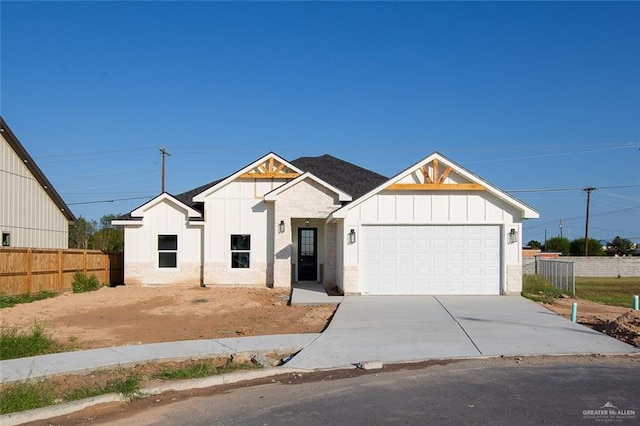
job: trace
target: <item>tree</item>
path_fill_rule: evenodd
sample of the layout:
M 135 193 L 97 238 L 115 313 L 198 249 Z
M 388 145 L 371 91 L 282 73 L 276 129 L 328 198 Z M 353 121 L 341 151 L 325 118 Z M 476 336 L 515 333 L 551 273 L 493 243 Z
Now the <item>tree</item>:
M 533 249 L 542 249 L 543 247 L 541 243 L 535 240 L 532 240 L 527 243 L 527 246 L 531 247 Z
M 607 254 L 614 256 L 623 256 L 632 255 L 635 250 L 635 244 L 631 240 L 623 238 L 616 236 L 608 245 L 607 250 Z
M 545 251 L 549 252 L 560 253 L 563 255 L 569 254 L 570 250 L 570 242 L 567 238 L 561 237 L 555 237 L 548 240 L 547 239 Z
M 572 241 L 570 245 L 570 254 L 574 256 L 583 256 L 585 252 L 584 248 L 585 246 L 585 238 L 579 238 Z M 604 252 L 603 248 L 601 244 L 598 240 L 589 238 L 588 243 L 588 256 L 603 256 Z
M 86 250 L 91 249 L 106 251 L 124 251 L 124 230 L 115 228 L 110 222 L 118 216 L 110 213 L 101 217 L 99 224 L 95 220 L 89 221 L 81 216 L 78 218 L 75 224 L 69 227 L 69 247 Z
M 102 216 L 100 220 L 100 229 L 95 232 L 92 236 L 90 245 L 94 249 L 104 251 L 124 251 L 124 230 L 116 228 L 110 222 L 118 216 L 110 213 Z
M 87 220 L 81 216 L 76 219 L 75 224 L 69 226 L 69 248 L 73 248 L 87 250 L 89 247 L 90 240 L 96 229 L 96 222 Z

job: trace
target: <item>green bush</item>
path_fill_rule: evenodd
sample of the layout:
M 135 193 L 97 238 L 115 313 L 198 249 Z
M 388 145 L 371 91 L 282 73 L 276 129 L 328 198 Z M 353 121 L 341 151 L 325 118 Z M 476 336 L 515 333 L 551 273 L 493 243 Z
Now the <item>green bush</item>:
M 57 293 L 52 292 L 48 291 L 42 291 L 35 294 L 27 294 L 10 296 L 0 292 L 0 308 L 14 307 L 17 304 L 28 303 L 49 298 L 56 297 Z
M 74 280 L 72 284 L 73 293 L 79 293 L 98 290 L 101 286 L 101 285 L 97 278 L 93 274 L 89 277 L 84 273 L 80 271 L 77 271 L 74 276 Z

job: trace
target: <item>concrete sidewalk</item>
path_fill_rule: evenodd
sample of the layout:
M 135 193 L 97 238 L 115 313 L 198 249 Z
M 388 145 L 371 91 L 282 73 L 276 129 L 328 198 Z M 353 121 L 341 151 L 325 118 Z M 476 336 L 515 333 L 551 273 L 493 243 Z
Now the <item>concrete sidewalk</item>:
M 515 296 L 361 296 L 345 298 L 328 328 L 321 336 L 287 363 L 287 367 L 306 370 L 329 369 L 353 366 L 360 362 L 373 360 L 392 363 L 437 359 L 502 356 L 593 354 L 629 354 L 640 353 L 639 349 L 581 325 L 573 323 L 529 300 Z
M 293 353 L 305 347 L 315 340 L 321 334 L 310 333 L 308 334 L 276 335 L 186 341 L 113 347 L 0 361 L 0 383 L 10 382 L 30 378 L 37 378 L 66 373 L 78 373 L 103 368 L 119 366 L 125 367 L 148 361 L 184 360 L 207 357 L 224 356 L 245 352 L 254 353 L 272 352 Z

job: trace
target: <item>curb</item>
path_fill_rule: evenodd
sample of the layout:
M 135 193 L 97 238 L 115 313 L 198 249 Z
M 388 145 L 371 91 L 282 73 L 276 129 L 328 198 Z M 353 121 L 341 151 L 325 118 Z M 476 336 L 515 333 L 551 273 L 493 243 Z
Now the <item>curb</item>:
M 203 378 L 182 380 L 183 381 L 168 382 L 159 386 L 140 389 L 137 393 L 143 397 L 157 395 L 169 391 L 181 391 L 193 389 L 199 389 L 251 380 L 259 379 L 289 373 L 309 372 L 309 370 L 302 370 L 290 368 L 283 366 L 247 371 L 241 371 Z M 0 425 L 5 426 L 14 426 L 29 422 L 45 420 L 55 417 L 71 414 L 85 409 L 95 405 L 114 402 L 124 402 L 130 399 L 118 393 L 112 393 L 62 404 L 14 413 L 0 415 Z

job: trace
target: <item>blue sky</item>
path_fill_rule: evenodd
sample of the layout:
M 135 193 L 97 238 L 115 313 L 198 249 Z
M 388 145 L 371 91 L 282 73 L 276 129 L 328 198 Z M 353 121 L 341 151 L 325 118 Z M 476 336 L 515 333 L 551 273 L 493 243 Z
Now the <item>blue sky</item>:
M 586 194 L 580 188 L 597 187 L 591 197 L 590 237 L 609 240 L 618 235 L 640 242 L 640 3 L 475 3 L 374 3 L 62 2 L 1 2 L 1 114 L 77 216 L 98 220 L 105 213 L 126 213 L 160 192 L 160 145 L 172 154 L 167 161 L 166 191 L 176 194 L 230 174 L 272 150 L 287 159 L 327 153 L 391 177 L 436 150 L 540 211 L 541 219 L 526 222 L 523 241 L 557 236 L 563 219 L 563 236 L 573 239 L 584 236 Z

